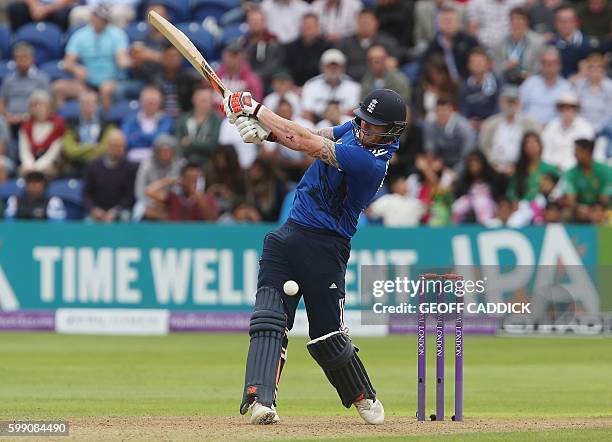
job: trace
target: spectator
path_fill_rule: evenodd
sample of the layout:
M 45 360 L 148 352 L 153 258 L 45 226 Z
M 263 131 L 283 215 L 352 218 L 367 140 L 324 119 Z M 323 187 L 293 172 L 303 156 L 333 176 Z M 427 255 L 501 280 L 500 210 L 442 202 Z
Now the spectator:
M 372 9 L 364 9 L 359 12 L 357 23 L 357 29 L 355 34 L 343 38 L 338 41 L 337 48 L 347 57 L 347 62 L 346 73 L 356 81 L 361 81 L 366 72 L 367 62 L 367 53 L 369 49 L 374 46 L 384 46 L 389 57 L 395 57 L 395 65 L 399 56 L 399 49 L 395 39 L 382 33 L 378 30 L 379 23 Z
M 316 128 L 317 129 L 327 128 L 340 125 L 352 119 L 349 115 L 343 115 L 340 109 L 340 103 L 336 101 L 329 101 L 323 115 L 323 119 L 317 123 Z M 310 122 L 306 122 L 307 124 Z
M 308 166 L 309 166 L 313 160 L 302 152 L 291 150 L 279 143 L 266 142 L 264 145 L 263 157 L 269 160 L 276 167 L 282 171 L 290 181 L 299 182 Z M 295 111 L 289 101 L 283 99 L 278 102 L 277 108 L 273 108 L 278 115 L 286 119 L 294 121 L 306 128 L 312 128 L 312 124 L 308 121 L 301 119 Z M 341 121 L 341 115 L 337 103 L 330 103 L 324 116 L 332 118 L 338 116 L 338 120 L 330 121 L 321 121 L 328 123 L 325 127 L 329 127 L 339 125 Z
M 344 37 L 355 34 L 358 19 L 358 15 L 363 6 L 360 0 L 313 0 L 310 10 L 319 16 L 322 31 L 328 41 L 335 42 Z
M 104 120 L 100 112 L 97 93 L 91 91 L 87 91 L 79 96 L 79 116 L 77 120 L 68 122 L 68 126 L 63 139 L 63 155 L 66 162 L 64 170 L 67 175 L 76 176 L 81 176 L 86 163 L 103 155 L 106 151 L 108 138 L 113 128 L 112 124 Z
M 504 36 L 502 40 L 493 49 L 493 54 L 494 66 L 497 73 L 506 82 L 519 85 L 528 77 L 536 73 L 544 42 L 542 37 L 529 29 L 529 12 L 524 8 L 518 7 L 510 10 L 510 27 L 509 34 Z
M 521 149 L 519 159 L 516 165 L 515 172 L 510 180 L 507 193 L 508 198 L 516 205 L 520 199 L 530 201 L 534 200 L 540 190 L 540 186 L 542 177 L 547 174 L 559 177 L 559 170 L 554 166 L 542 160 L 543 145 L 539 135 L 535 132 L 526 132 L 521 142 Z
M 38 171 L 50 176 L 55 175 L 58 171 L 59 162 L 62 148 L 62 139 L 65 129 L 65 123 L 63 119 L 53 113 L 51 97 L 47 91 L 38 90 L 33 92 L 30 98 L 30 115 L 22 124 L 19 130 L 19 158 L 21 165 L 21 172 L 22 176 L 31 171 Z
M 85 0 L 82 5 L 75 6 L 71 11 L 69 16 L 71 29 L 81 26 L 89 21 L 92 13 L 95 8 L 102 3 L 109 8 L 110 20 L 117 27 L 124 28 L 132 21 L 136 18 L 136 9 L 141 0 Z
M 394 37 L 400 46 L 406 48 L 412 48 L 414 45 L 413 35 L 415 32 L 415 2 L 402 0 L 377 0 L 375 7 L 375 12 L 380 24 L 380 30 L 386 34 Z
M 66 47 L 66 54 L 64 60 L 64 69 L 74 76 L 75 80 L 57 80 L 54 86 L 55 93 L 60 104 L 68 98 L 78 96 L 86 86 L 99 90 L 102 105 L 107 110 L 113 103 L 113 93 L 119 81 L 125 79 L 125 70 L 131 66 L 131 60 L 128 53 L 128 38 L 124 31 L 114 26 L 109 24 L 109 13 L 105 6 L 98 6 L 92 14 L 90 24 L 76 31 L 70 38 Z
M 604 59 L 601 54 L 593 53 L 585 61 L 586 77 L 576 80 L 575 89 L 581 105 L 581 116 L 594 125 L 596 131 L 600 131 L 608 120 L 612 119 L 612 80 L 606 76 L 606 68 Z
M 162 133 L 169 134 L 173 131 L 173 120 L 162 112 L 162 94 L 160 90 L 153 86 L 147 86 L 141 91 L 140 98 L 140 111 L 127 117 L 124 121 L 121 128 L 127 139 L 128 158 L 132 161 L 139 162 L 150 155 L 150 150 L 156 137 Z
M 509 13 L 514 7 L 521 6 L 525 0 L 497 0 L 492 2 L 489 0 L 472 0 L 468 3 L 466 11 L 468 27 L 470 34 L 474 35 L 484 47 L 491 49 L 497 46 L 509 32 Z
M 611 171 L 610 167 L 604 164 L 593 161 L 593 156 L 594 142 L 590 139 L 579 138 L 575 142 L 575 147 L 576 165 L 565 173 L 563 179 L 565 186 L 564 190 L 568 200 L 568 204 L 573 210 L 575 220 L 581 222 L 590 222 L 591 218 L 590 207 L 598 203 L 607 208 L 610 191 L 611 179 Z
M 530 18 L 531 28 L 536 32 L 542 35 L 545 41 L 550 41 L 553 37 L 554 33 L 555 11 L 559 8 L 564 5 L 564 0 L 536 0 L 532 5 L 530 9 Z
M 216 147 L 218 142 L 221 119 L 214 110 L 214 103 L 213 90 L 210 88 L 200 88 L 195 91 L 193 95 L 193 111 L 182 116 L 177 123 L 176 134 L 180 144 L 182 156 L 193 163 L 197 163 L 202 165 L 207 162 L 210 154 Z
M 407 176 L 414 172 L 414 166 L 415 158 L 423 152 L 423 131 L 421 125 L 415 123 L 411 109 L 408 105 L 406 118 L 407 124 L 403 132 L 400 137 L 400 149 L 396 151 L 389 162 L 387 176 L 391 177 L 396 175 Z
M 607 0 L 587 0 L 577 5 L 577 15 L 583 31 L 587 36 L 594 37 L 600 40 L 609 39 L 612 33 L 612 8 Z
M 567 170 L 575 165 L 574 143 L 576 139 L 585 138 L 593 139 L 595 134 L 594 129 L 590 122 L 579 116 L 580 104 L 575 94 L 571 93 L 560 97 L 557 102 L 557 108 L 560 115 L 551 121 L 543 130 L 542 137 L 544 147 L 542 156 L 544 160 L 558 167 L 563 171 Z
M 146 191 L 148 198 L 164 206 L 159 219 L 170 221 L 215 221 L 218 217 L 218 210 L 214 196 L 203 191 L 203 177 L 200 165 L 188 163 L 182 167 L 179 178 L 165 178 L 154 182 L 147 187 Z
M 130 213 L 134 200 L 134 180 L 136 172 L 136 165 L 128 161 L 125 156 L 126 148 L 126 139 L 122 132 L 114 128 L 108 136 L 107 151 L 105 155 L 87 164 L 84 171 L 83 204 L 90 220 L 109 223 L 121 220 L 126 221 L 130 219 Z
M 319 74 L 319 61 L 322 54 L 331 47 L 331 43 L 324 39 L 321 33 L 318 16 L 312 13 L 308 13 L 303 16 L 299 37 L 294 40 L 285 46 L 284 64 L 290 72 L 298 86 L 303 86 L 306 81 Z
M 445 8 L 451 8 L 454 6 L 452 1 L 446 0 L 417 0 L 414 6 L 414 31 L 413 35 L 414 47 L 413 51 L 415 55 L 423 54 L 429 45 L 434 39 L 438 30 L 438 19 L 440 11 Z M 461 23 L 461 16 L 459 20 Z M 405 26 L 403 22 L 401 25 Z
M 222 213 L 229 211 L 241 200 L 245 193 L 244 175 L 239 163 L 237 154 L 234 148 L 228 145 L 220 145 L 212 154 L 209 162 L 205 164 L 206 190 L 214 195 L 217 200 L 218 206 Z
M 49 77 L 34 65 L 34 53 L 33 49 L 29 44 L 20 42 L 16 44 L 13 49 L 13 58 L 15 62 L 15 70 L 5 76 L 0 87 L 0 109 L 7 121 L 13 131 L 14 136 L 17 132 L 19 126 L 24 120 L 28 114 L 29 100 L 32 94 L 36 90 L 49 90 Z
M 469 222 L 475 220 L 477 223 L 486 225 L 493 220 L 496 214 L 496 200 L 500 195 L 499 179 L 496 173 L 488 163 L 484 154 L 480 151 L 476 150 L 469 153 L 466 159 L 466 166 L 458 183 L 456 193 L 456 198 L 452 206 L 453 219 L 455 223 Z
M 9 155 L 9 145 L 11 140 L 11 136 L 10 129 L 5 119 L 0 114 L 0 184 L 6 182 L 14 170 L 14 163 Z
M 389 179 L 389 192 L 375 200 L 368 208 L 366 213 L 370 219 L 382 219 L 383 225 L 387 227 L 414 227 L 418 226 L 421 218 L 426 212 L 426 207 L 422 202 L 408 193 L 407 179 L 403 176 L 394 176 Z
M 526 132 L 538 132 L 538 124 L 532 117 L 520 111 L 519 92 L 516 86 L 507 85 L 502 89 L 500 99 L 500 113 L 492 116 L 485 120 L 481 128 L 479 143 L 480 148 L 485 154 L 492 167 L 499 173 L 511 176 L 515 173 L 515 165 L 521 153 L 521 141 Z
M 394 90 L 404 99 L 405 103 L 411 103 L 411 87 L 407 78 L 395 68 L 388 68 L 386 63 L 388 55 L 384 46 L 380 45 L 375 45 L 370 47 L 367 53 L 367 70 L 361 81 L 361 100 L 371 91 L 378 88 L 386 88 Z
M 263 105 L 270 109 L 277 109 L 280 101 L 285 100 L 289 102 L 295 115 L 301 115 L 301 100 L 295 89 L 295 85 L 291 75 L 286 69 L 280 69 L 272 77 L 272 89 L 273 91 L 264 98 Z
M 524 199 L 519 201 L 516 205 L 516 209 L 509 218 L 507 223 L 510 227 L 519 228 L 526 226 L 532 223 L 537 224 L 541 224 L 545 218 L 546 207 L 553 203 L 557 202 L 556 188 L 560 177 L 555 173 L 546 173 L 541 176 L 539 186 L 539 191 L 532 200 L 528 200 Z
M 456 176 L 455 172 L 445 166 L 443 159 L 438 155 L 433 152 L 424 152 L 416 156 L 415 163 L 416 172 L 409 176 L 408 181 L 408 187 L 410 194 L 415 196 L 420 201 L 428 208 L 427 212 L 421 219 L 422 222 L 433 226 L 440 226 L 449 224 L 451 220 L 450 207 L 451 197 L 450 188 L 452 183 Z
M 61 199 L 57 197 L 49 197 L 45 195 L 47 184 L 47 179 L 43 173 L 36 171 L 30 171 L 25 176 L 25 191 L 23 195 L 9 197 L 4 215 L 6 219 L 35 220 L 61 221 L 65 219 L 66 215 L 64 205 Z
M 260 102 L 263 98 L 263 85 L 260 78 L 252 69 L 245 57 L 245 52 L 240 43 L 236 41 L 231 43 L 224 48 L 222 55 L 222 62 L 217 72 L 218 75 L 229 90 L 236 91 L 250 91 L 254 99 Z
M 23 0 L 13 2 L 8 5 L 7 12 L 13 33 L 19 28 L 24 25 L 31 22 L 51 22 L 62 28 L 65 32 L 68 27 L 68 18 L 71 9 L 74 5 L 79 3 L 79 0 Z
M 470 75 L 464 82 L 459 93 L 459 105 L 461 114 L 470 120 L 473 127 L 477 130 L 479 130 L 481 122 L 492 115 L 497 111 L 500 86 L 499 82 L 492 70 L 491 60 L 485 50 L 480 48 L 475 48 L 470 53 L 468 57 L 468 68 Z
M 585 58 L 591 53 L 599 49 L 599 42 L 580 32 L 578 18 L 573 7 L 569 6 L 564 6 L 556 10 L 555 17 L 555 25 L 556 33 L 551 42 L 560 52 L 562 63 L 562 75 L 567 78 L 577 73 L 579 62 Z
M 247 143 L 242 139 L 235 126 L 231 124 L 227 118 L 221 121 L 219 136 L 219 143 L 225 145 L 231 145 L 237 154 L 240 167 L 244 170 L 248 169 L 258 155 L 261 145 L 259 144 Z
M 320 65 L 322 74 L 315 77 L 306 82 L 302 90 L 303 106 L 303 112 L 305 117 L 313 122 L 320 119 L 329 101 L 339 101 L 342 114 L 349 114 L 357 107 L 359 100 L 360 88 L 359 84 L 350 79 L 344 72 L 346 63 L 346 59 L 343 53 L 336 49 L 329 49 L 321 55 Z
M 438 99 L 436 106 L 436 117 L 434 121 L 426 121 L 424 129 L 424 147 L 426 152 L 433 152 L 441 157 L 445 165 L 455 170 L 455 172 L 460 172 L 465 164 L 465 159 L 470 151 L 474 149 L 476 141 L 476 134 L 466 119 L 454 110 L 452 102 L 444 96 Z
M 163 94 L 163 113 L 173 119 L 177 119 L 181 113 L 187 112 L 191 109 L 193 92 L 198 84 L 202 81 L 193 69 L 183 70 L 183 58 L 180 52 L 171 44 L 167 43 L 162 51 L 162 56 L 160 65 L 161 70 L 154 78 L 154 82 Z
M 435 37 L 430 43 L 424 55 L 425 60 L 428 60 L 432 55 L 436 54 L 442 56 L 447 66 L 452 79 L 457 81 L 461 78 L 466 78 L 468 74 L 467 69 L 467 57 L 470 51 L 479 45 L 477 41 L 471 36 L 461 30 L 460 15 L 456 9 L 448 7 L 443 7 L 438 14 L 438 31 Z
M 118 84 L 115 96 L 121 99 L 137 99 L 141 89 L 144 85 L 154 83 L 155 77 L 159 75 L 161 69 L 160 64 L 162 60 L 162 52 L 164 48 L 168 46 L 168 42 L 164 36 L 152 26 L 149 26 L 147 32 L 142 39 L 138 39 L 131 44 L 129 51 L 132 62 L 130 73 L 130 79 L 125 80 Z M 152 11 L 157 13 L 164 18 L 169 19 L 169 15 L 165 6 L 153 3 L 148 6 L 145 15 Z
M 438 98 L 443 97 L 447 97 L 454 103 L 457 101 L 458 89 L 457 83 L 451 77 L 448 68 L 443 59 L 439 56 L 431 56 L 423 67 L 420 81 L 418 83 L 416 94 L 416 108 L 418 117 L 427 121 L 432 121 L 435 117 L 435 109 Z
M 147 219 L 152 219 L 154 220 L 165 219 L 165 207 L 156 200 L 148 198 L 146 194 L 147 188 L 153 183 L 159 180 L 166 179 L 175 180 L 179 177 L 181 169 L 183 165 L 183 160 L 178 157 L 177 152 L 178 144 L 176 138 L 170 135 L 162 134 L 155 139 L 153 146 L 153 155 L 142 162 L 139 167 L 136 175 L 134 193 L 136 200 L 133 216 L 134 220 Z
M 263 0 L 261 7 L 265 15 L 268 26 L 268 30 L 277 37 L 280 43 L 285 44 L 295 40 L 298 36 L 300 27 L 299 25 L 302 18 L 308 11 L 309 7 L 305 1 L 301 0 Z
M 219 223 L 229 224 L 233 224 L 238 223 L 243 224 L 258 223 L 262 222 L 261 215 L 257 209 L 253 206 L 243 201 L 239 201 L 232 209 L 231 212 L 227 213 L 219 219 Z
M 560 96 L 571 92 L 572 89 L 570 83 L 559 75 L 561 64 L 559 53 L 557 49 L 549 47 L 542 52 L 540 60 L 540 72 L 532 76 L 522 83 L 520 90 L 520 96 L 523 110 L 534 118 L 542 125 L 546 124 L 556 116 L 556 103 Z
M 261 79 L 264 85 L 264 90 L 269 90 L 271 79 L 274 73 L 280 69 L 283 63 L 284 49 L 279 43 L 276 36 L 267 30 L 266 18 L 261 9 L 257 8 L 252 8 L 247 14 L 247 23 L 249 27 L 249 31 L 244 38 L 244 43 L 246 54 L 246 58 L 254 71 Z
M 261 215 L 261 219 L 266 222 L 277 222 L 283 200 L 287 192 L 286 185 L 279 177 L 269 161 L 258 157 L 247 171 L 246 176 L 246 196 L 245 201 L 258 209 Z

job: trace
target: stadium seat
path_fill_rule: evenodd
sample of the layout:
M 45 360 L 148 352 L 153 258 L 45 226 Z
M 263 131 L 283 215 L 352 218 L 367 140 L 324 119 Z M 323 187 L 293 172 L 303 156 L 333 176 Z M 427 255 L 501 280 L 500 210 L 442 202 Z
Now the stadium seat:
M 75 120 L 79 118 L 80 111 L 79 104 L 77 100 L 69 101 L 59 108 L 57 112 L 59 116 L 60 116 L 66 120 Z
M 240 0 L 191 0 L 190 4 L 191 8 L 191 19 L 197 21 L 202 21 L 208 17 L 213 17 L 218 22 L 223 14 L 224 14 L 230 10 L 240 6 Z
M 73 75 L 63 69 L 63 60 L 54 60 L 43 63 L 40 67 L 41 71 L 45 72 L 50 78 L 52 82 L 59 79 L 72 79 Z
M 0 185 L 0 200 L 5 200 L 14 195 L 19 195 L 23 190 L 25 185 L 25 181 L 21 178 L 17 178 L 19 179 L 10 180 Z
M 139 107 L 139 102 L 136 100 L 129 101 L 121 101 L 116 103 L 106 112 L 105 116 L 106 120 L 116 125 L 120 125 L 125 118 L 129 115 L 133 113 L 138 111 Z
M 83 182 L 81 180 L 72 178 L 70 179 L 61 179 L 51 182 L 47 190 L 47 195 L 51 197 L 53 196 L 61 198 L 65 205 L 67 219 L 72 220 L 84 219 L 85 211 L 82 205 Z
M 191 22 L 193 23 L 182 23 L 177 26 L 194 44 L 198 49 L 207 59 L 209 61 L 218 59 L 218 52 L 216 49 L 215 40 L 214 36 L 199 23 Z
M 0 60 L 6 60 L 11 59 L 12 54 L 10 49 L 11 35 L 9 29 L 5 26 L 0 25 Z
M 129 23 L 125 29 L 125 33 L 126 32 L 130 41 L 130 42 L 141 41 L 145 40 L 148 34 L 149 30 L 149 25 L 143 21 L 138 22 Z
M 62 52 L 62 33 L 59 27 L 52 23 L 40 22 L 36 23 L 30 23 L 21 27 L 15 32 L 13 44 L 20 42 L 26 42 L 32 45 L 35 51 L 36 64 L 41 65 L 47 61 L 61 59 L 63 55 Z
M 144 14 L 149 4 L 160 4 L 165 6 L 168 10 L 170 22 L 177 23 L 187 21 L 191 19 L 190 15 L 189 0 L 145 0 L 140 3 L 138 15 L 140 19 L 145 20 Z
M 0 61 L 0 79 L 4 78 L 7 75 L 15 70 L 15 62 L 11 60 L 4 60 Z
M 238 39 L 245 35 L 248 31 L 248 25 L 245 23 L 241 23 L 239 24 L 229 25 L 224 28 L 220 37 L 218 40 L 217 45 L 219 48 L 223 48 L 225 46 L 230 42 Z

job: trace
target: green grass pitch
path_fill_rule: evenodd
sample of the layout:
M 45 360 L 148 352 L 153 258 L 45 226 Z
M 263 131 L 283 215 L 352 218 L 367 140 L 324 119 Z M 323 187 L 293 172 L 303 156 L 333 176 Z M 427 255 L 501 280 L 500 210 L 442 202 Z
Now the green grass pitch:
M 248 336 L 234 334 L 177 334 L 161 337 L 111 337 L 73 336 L 42 333 L 0 333 L 0 420 L 27 419 L 88 419 L 180 416 L 189 417 L 236 416 L 240 403 Z M 582 338 L 484 337 L 467 335 L 465 339 L 464 396 L 466 422 L 473 420 L 553 419 L 576 418 L 611 420 L 612 415 L 612 338 Z M 354 338 L 389 418 L 414 421 L 416 402 L 416 340 L 414 336 L 381 338 Z M 296 337 L 290 340 L 287 363 L 281 380 L 278 407 L 282 420 L 290 423 L 292 416 L 339 417 L 356 415 L 355 410 L 345 410 L 319 368 L 305 350 L 306 338 Z M 441 440 L 464 440 L 469 437 L 478 440 L 504 440 L 512 433 L 512 440 L 561 440 L 565 434 L 569 439 L 600 440 L 612 438 L 612 426 L 577 431 L 548 429 L 541 432 L 501 432 L 440 435 Z M 446 366 L 446 410 L 449 417 L 453 409 L 453 374 L 452 339 L 448 339 Z M 434 343 L 431 339 L 428 346 L 428 412 L 432 412 L 434 405 Z M 276 436 L 283 438 L 282 430 L 277 430 Z

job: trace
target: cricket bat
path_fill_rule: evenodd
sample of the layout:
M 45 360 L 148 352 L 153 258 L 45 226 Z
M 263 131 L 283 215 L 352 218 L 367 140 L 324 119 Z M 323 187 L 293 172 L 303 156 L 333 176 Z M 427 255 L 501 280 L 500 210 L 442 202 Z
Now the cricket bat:
M 214 71 L 206 60 L 191 41 L 185 35 L 185 34 L 156 12 L 150 11 L 148 15 L 148 20 L 150 24 L 169 40 L 172 44 L 211 85 L 223 98 L 227 93 L 231 93 Z

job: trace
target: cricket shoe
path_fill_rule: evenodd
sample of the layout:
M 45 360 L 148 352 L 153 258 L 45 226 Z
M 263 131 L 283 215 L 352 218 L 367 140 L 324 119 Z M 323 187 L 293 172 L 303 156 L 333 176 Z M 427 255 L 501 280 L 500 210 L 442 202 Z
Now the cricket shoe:
M 381 425 L 384 421 L 384 409 L 382 404 L 379 400 L 375 399 L 363 399 L 355 402 L 354 404 L 357 409 L 359 414 L 364 421 L 368 424 L 375 425 Z
M 271 424 L 278 423 L 280 419 L 273 405 L 269 407 L 261 404 L 258 402 L 254 402 L 251 406 L 251 424 L 258 425 L 267 425 Z

